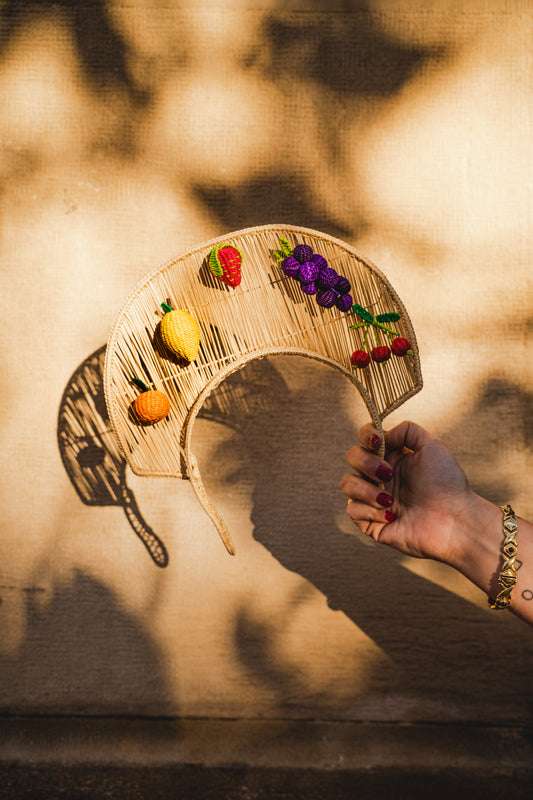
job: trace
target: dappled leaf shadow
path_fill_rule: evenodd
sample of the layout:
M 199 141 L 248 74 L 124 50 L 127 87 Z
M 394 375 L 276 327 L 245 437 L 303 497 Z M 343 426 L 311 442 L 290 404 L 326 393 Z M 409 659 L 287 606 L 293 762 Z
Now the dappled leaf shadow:
M 498 462 L 502 454 L 532 450 L 533 436 L 533 393 L 526 391 L 518 385 L 498 376 L 492 376 L 487 378 L 479 390 L 477 398 L 457 425 L 447 431 L 443 438 L 467 472 L 474 490 L 491 501 L 500 504 L 508 502 L 523 477 L 517 474 L 505 476 L 498 467 Z
M 426 48 L 395 42 L 381 30 L 367 3 L 360 0 L 352 3 L 346 13 L 339 15 L 271 13 L 264 22 L 264 39 L 267 50 L 261 62 L 266 74 L 273 79 L 286 75 L 305 81 L 315 81 L 330 91 L 366 96 L 388 97 L 401 89 L 417 70 L 421 69 L 429 58 L 434 58 L 443 52 L 443 48 Z
M 54 588 L 51 598 L 28 593 L 25 600 L 26 634 L 20 647 L 15 655 L 0 654 L 0 680 L 3 686 L 10 686 L 10 701 L 15 712 L 36 713 L 51 711 L 55 713 L 145 713 L 150 708 L 162 712 L 171 698 L 168 680 L 161 655 L 146 631 L 135 618 L 127 614 L 107 587 L 80 571 L 76 571 L 70 583 Z
M 92 0 L 88 3 L 83 0 L 26 0 L 22 3 L 18 0 L 7 0 L 0 6 L 0 48 L 5 49 L 13 38 L 27 26 L 34 22 L 49 19 L 69 25 L 76 47 L 82 73 L 95 92 L 110 89 L 123 90 L 133 104 L 139 106 L 145 105 L 149 99 L 145 89 L 137 84 L 128 68 L 128 44 L 114 23 L 106 0 Z
M 265 175 L 230 187 L 222 187 L 199 184 L 194 189 L 195 195 L 219 220 L 222 228 L 230 231 L 253 226 L 281 222 L 293 225 L 299 225 L 321 231 L 340 238 L 348 238 L 363 233 L 363 224 L 355 221 L 352 229 L 348 230 L 337 222 L 326 210 L 315 204 L 312 191 L 304 178 L 296 175 L 285 174 L 278 176 Z

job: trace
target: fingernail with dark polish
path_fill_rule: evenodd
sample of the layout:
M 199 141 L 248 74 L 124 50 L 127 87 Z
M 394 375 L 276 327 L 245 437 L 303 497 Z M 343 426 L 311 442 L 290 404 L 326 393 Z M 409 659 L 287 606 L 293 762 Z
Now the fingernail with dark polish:
M 376 501 L 382 506 L 386 508 L 391 507 L 394 501 L 393 497 L 386 493 L 382 492 L 377 495 Z
M 369 447 L 374 450 L 376 450 L 379 446 L 381 439 L 379 435 L 375 434 L 369 436 L 368 441 Z
M 386 482 L 391 480 L 393 476 L 393 472 L 391 468 L 385 465 L 381 464 L 377 467 L 375 473 L 376 477 L 381 481 Z
M 387 522 L 392 523 L 395 519 L 395 515 L 392 511 L 388 510 L 385 513 L 385 515 Z

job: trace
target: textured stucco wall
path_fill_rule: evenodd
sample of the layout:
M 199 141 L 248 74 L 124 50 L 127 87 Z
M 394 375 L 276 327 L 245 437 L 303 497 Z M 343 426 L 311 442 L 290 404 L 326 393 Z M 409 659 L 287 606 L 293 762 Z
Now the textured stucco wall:
M 65 470 L 57 428 L 62 401 L 86 368 L 94 384 L 94 418 L 105 423 L 99 366 L 107 334 L 126 296 L 144 274 L 194 243 L 249 225 L 283 222 L 314 227 L 349 241 L 381 267 L 406 304 L 419 339 L 425 387 L 392 421 L 411 416 L 443 437 L 459 455 L 475 487 L 495 502 L 512 502 L 521 516 L 533 516 L 531 411 L 532 203 L 532 8 L 525 2 L 462 3 L 460 13 L 437 4 L 293 4 L 289 11 L 266 5 L 254 10 L 231 3 L 3 3 L 0 8 L 0 250 L 3 265 L 0 574 L 0 710 L 24 713 L 95 713 L 400 721 L 531 722 L 533 638 L 530 629 L 507 614 L 491 614 L 482 595 L 444 565 L 414 561 L 358 537 L 346 517 L 339 483 L 356 429 L 367 418 L 360 401 L 342 377 L 325 367 L 281 358 L 250 365 L 223 385 L 195 429 L 195 449 L 210 495 L 231 527 L 239 555 L 229 558 L 185 481 L 136 478 L 128 472 L 96 481 L 90 505 L 75 491 L 79 474 Z M 153 564 L 114 497 L 125 483 L 143 518 L 167 546 L 171 563 L 162 571 Z

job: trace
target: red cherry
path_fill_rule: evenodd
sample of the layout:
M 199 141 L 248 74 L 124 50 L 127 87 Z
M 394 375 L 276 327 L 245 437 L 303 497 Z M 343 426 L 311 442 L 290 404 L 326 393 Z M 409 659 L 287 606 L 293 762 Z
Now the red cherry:
M 362 350 L 356 350 L 351 356 L 351 363 L 353 367 L 365 368 L 369 365 L 370 361 L 370 355 L 366 352 Z
M 377 363 L 381 363 L 387 361 L 391 356 L 391 349 L 387 346 L 380 346 L 374 348 L 371 352 L 372 359 Z
M 402 357 L 411 351 L 411 347 L 410 343 L 407 339 L 400 337 L 396 337 L 391 343 L 391 348 L 393 353 L 397 356 Z

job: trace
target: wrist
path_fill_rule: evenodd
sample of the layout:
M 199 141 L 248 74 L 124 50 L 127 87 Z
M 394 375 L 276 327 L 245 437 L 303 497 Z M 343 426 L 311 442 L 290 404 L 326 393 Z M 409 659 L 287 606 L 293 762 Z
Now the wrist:
M 501 552 L 503 539 L 502 528 L 502 513 L 499 507 L 471 491 L 471 496 L 463 511 L 456 527 L 454 538 L 456 545 L 451 565 L 487 594 L 493 596 L 497 593 L 497 582 L 502 560 Z

